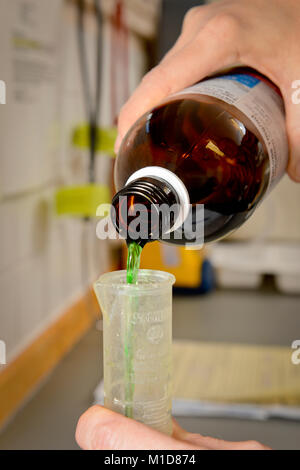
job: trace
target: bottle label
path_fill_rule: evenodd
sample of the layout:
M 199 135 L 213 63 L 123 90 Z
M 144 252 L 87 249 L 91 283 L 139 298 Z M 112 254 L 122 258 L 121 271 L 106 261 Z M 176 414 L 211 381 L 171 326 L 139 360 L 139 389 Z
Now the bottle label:
M 233 106 L 245 114 L 257 129 L 262 137 L 269 156 L 270 164 L 270 174 L 268 190 L 272 189 L 283 175 L 287 166 L 288 156 L 288 145 L 285 124 L 285 116 L 283 100 L 279 94 L 272 85 L 265 82 L 259 77 L 244 73 L 237 73 L 211 78 L 199 83 L 182 91 L 178 94 L 201 94 L 217 98 Z

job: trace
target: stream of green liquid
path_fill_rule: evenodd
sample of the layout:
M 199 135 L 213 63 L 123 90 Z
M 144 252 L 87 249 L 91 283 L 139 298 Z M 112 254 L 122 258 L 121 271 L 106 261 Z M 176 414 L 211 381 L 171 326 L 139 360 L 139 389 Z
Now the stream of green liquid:
M 134 390 L 134 369 L 133 365 L 134 355 L 133 334 L 132 315 L 136 309 L 137 299 L 135 296 L 130 296 L 125 309 L 125 342 L 124 346 L 125 360 L 125 416 L 132 418 L 133 416 L 133 411 L 131 403 L 133 402 Z M 127 267 L 127 277 L 126 279 L 128 284 L 136 284 L 137 282 L 138 273 L 142 248 L 139 244 L 132 242 L 128 244 Z
M 140 258 L 142 250 L 142 249 L 141 245 L 140 245 L 135 242 L 131 242 L 128 246 L 127 267 L 127 283 L 131 284 L 135 284 L 137 283 L 137 279 L 140 262 Z

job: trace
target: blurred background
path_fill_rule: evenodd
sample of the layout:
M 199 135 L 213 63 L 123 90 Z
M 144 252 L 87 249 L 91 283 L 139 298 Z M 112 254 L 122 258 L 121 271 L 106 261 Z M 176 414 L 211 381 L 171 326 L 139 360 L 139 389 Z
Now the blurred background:
M 0 0 L 0 78 L 6 89 L 6 104 L 0 105 L 0 449 L 77 449 L 74 436 L 77 419 L 85 409 L 102 399 L 102 330 L 101 315 L 91 290 L 91 283 L 103 272 L 124 267 L 126 251 L 122 242 L 97 240 L 95 210 L 101 202 L 110 202 L 113 191 L 114 144 L 118 112 L 146 72 L 158 62 L 179 35 L 184 14 L 189 8 L 206 2 L 186 0 L 51 0 Z M 178 367 L 174 383 L 174 413 L 181 424 L 191 431 L 231 440 L 255 439 L 278 449 L 300 449 L 300 284 L 300 186 L 285 177 L 251 219 L 240 229 L 224 241 L 210 245 L 201 251 L 189 251 L 156 243 L 147 246 L 142 258 L 142 267 L 162 269 L 175 274 L 173 327 L 174 353 Z

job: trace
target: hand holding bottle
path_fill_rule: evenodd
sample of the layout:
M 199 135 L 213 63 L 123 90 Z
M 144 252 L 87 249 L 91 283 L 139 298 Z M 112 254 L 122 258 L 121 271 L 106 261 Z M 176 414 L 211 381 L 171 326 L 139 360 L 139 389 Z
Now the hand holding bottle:
M 134 122 L 145 112 L 156 105 L 167 96 L 189 86 L 221 68 L 240 63 L 254 68 L 268 77 L 280 88 L 285 103 L 286 113 L 286 121 L 290 151 L 288 173 L 293 180 L 300 182 L 300 105 L 299 100 L 292 99 L 296 92 L 295 87 L 300 79 L 300 2 L 296 0 L 253 0 L 249 2 L 245 0 L 223 0 L 209 5 L 196 7 L 188 11 L 185 17 L 181 34 L 173 47 L 166 55 L 158 66 L 153 69 L 143 78 L 142 82 L 122 109 L 119 118 L 119 136 L 115 146 L 117 151 L 123 137 Z

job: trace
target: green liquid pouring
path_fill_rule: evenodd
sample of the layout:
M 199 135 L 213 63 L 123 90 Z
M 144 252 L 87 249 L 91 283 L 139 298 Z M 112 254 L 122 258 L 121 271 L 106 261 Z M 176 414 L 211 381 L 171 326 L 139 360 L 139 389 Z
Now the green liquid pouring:
M 125 360 L 125 375 L 126 373 L 125 382 L 125 416 L 132 418 L 133 414 L 132 404 L 134 393 L 134 372 L 133 361 L 134 357 L 133 334 L 132 315 L 136 309 L 137 301 L 138 300 L 134 295 L 128 299 L 128 301 L 125 312 L 125 342 L 124 346 Z M 134 242 L 128 243 L 127 268 L 127 284 L 136 284 L 137 282 L 138 273 L 140 262 L 140 258 L 142 250 L 142 246 Z
M 140 245 L 135 242 L 131 242 L 128 246 L 127 267 L 127 283 L 131 284 L 135 284 L 137 283 L 137 279 L 140 262 L 140 258 L 142 250 L 142 249 L 141 245 Z

